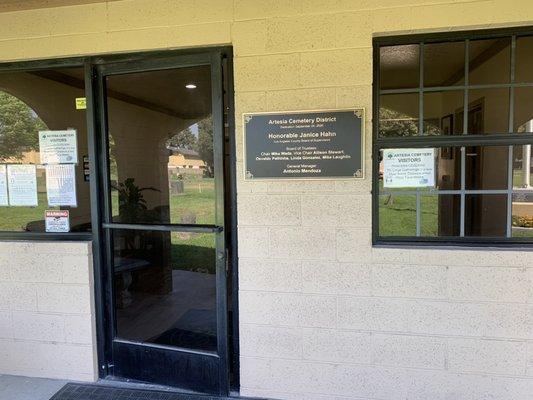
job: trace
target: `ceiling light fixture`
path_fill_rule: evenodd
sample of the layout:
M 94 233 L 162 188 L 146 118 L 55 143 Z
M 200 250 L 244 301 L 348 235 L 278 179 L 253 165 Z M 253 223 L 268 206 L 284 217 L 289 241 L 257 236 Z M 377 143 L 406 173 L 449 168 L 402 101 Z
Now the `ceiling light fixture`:
M 188 89 L 195 89 L 198 87 L 194 84 L 191 83 L 184 86 Z

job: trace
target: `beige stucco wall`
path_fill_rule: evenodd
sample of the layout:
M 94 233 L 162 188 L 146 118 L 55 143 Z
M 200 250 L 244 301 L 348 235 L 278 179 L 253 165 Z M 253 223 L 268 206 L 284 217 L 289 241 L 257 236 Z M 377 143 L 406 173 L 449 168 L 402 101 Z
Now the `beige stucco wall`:
M 93 381 L 98 373 L 95 361 L 94 312 L 92 290 L 92 259 L 90 242 L 19 242 L 15 243 L 1 242 L 0 247 L 0 374 L 13 374 L 29 376 Z
M 54 57 L 82 54 L 232 44 L 235 52 L 235 88 L 239 178 L 238 185 L 240 284 L 241 394 L 292 399 L 529 399 L 533 390 L 533 253 L 527 250 L 398 248 L 371 248 L 371 174 L 372 36 L 378 32 L 442 30 L 533 24 L 533 2 L 526 0 L 353 0 L 126 0 L 107 3 L 0 14 L 0 58 L 6 60 Z M 244 182 L 242 178 L 242 112 L 353 107 L 367 108 L 366 177 L 363 181 Z

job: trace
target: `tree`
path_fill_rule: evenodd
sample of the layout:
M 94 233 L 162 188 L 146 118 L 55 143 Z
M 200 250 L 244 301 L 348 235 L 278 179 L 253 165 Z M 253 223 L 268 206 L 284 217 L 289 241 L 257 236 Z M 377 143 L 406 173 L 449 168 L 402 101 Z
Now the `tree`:
M 33 150 L 38 150 L 39 146 L 38 135 L 38 131 L 48 129 L 44 123 L 29 106 L 17 98 L 5 92 L 0 91 L 0 159 L 4 160 L 10 158 L 21 159 L 24 153 Z
M 182 130 L 171 136 L 167 142 L 167 147 L 171 147 L 190 150 L 197 150 L 197 139 L 189 127 Z
M 418 119 L 414 117 L 398 111 L 382 107 L 381 107 L 379 113 L 380 121 L 379 125 L 380 129 L 379 135 L 384 137 L 391 136 L 415 136 L 418 132 Z M 429 119 L 424 120 L 424 135 L 436 135 L 440 134 L 439 120 L 433 121 Z
M 214 164 L 213 141 L 213 132 L 212 117 L 210 116 L 198 122 L 198 150 L 200 157 L 206 165 L 206 172 L 209 177 L 214 177 Z

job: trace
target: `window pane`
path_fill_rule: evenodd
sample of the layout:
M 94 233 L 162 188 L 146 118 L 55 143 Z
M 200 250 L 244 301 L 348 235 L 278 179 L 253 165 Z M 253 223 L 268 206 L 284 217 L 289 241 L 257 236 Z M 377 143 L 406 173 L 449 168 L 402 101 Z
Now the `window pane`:
M 428 191 L 432 189 L 449 190 L 459 190 L 461 187 L 461 162 L 460 147 L 446 147 L 434 148 L 435 156 L 435 169 L 436 173 L 435 180 L 435 187 L 431 188 L 427 187 L 419 188 L 420 191 Z M 403 191 L 411 191 L 416 190 L 416 187 L 392 188 L 384 188 L 383 179 L 384 168 L 383 155 L 383 148 L 379 154 L 380 160 L 379 181 L 380 193 L 385 193 Z
M 465 195 L 465 236 L 494 237 L 506 237 L 507 213 L 507 195 L 491 194 L 478 194 L 474 195 Z
M 424 93 L 424 135 L 450 135 L 462 133 L 462 123 L 455 126 L 455 122 L 454 114 L 462 111 L 464 103 L 464 91 L 457 91 L 430 92 Z
M 388 46 L 380 48 L 380 89 L 386 89 L 411 88 L 417 88 L 419 85 L 419 45 L 414 44 L 410 45 Z
M 508 36 L 507 38 L 502 38 L 483 40 L 474 40 L 470 41 L 469 52 L 469 84 L 473 85 L 480 84 L 487 84 L 510 83 L 510 46 L 511 40 Z
M 533 87 L 516 87 L 514 90 L 514 132 L 516 133 L 533 132 Z
M 5 165 L 21 164 L 35 166 L 35 176 L 37 192 L 37 206 L 8 206 L 6 202 L 0 209 L 0 231 L 14 231 L 45 232 L 45 210 L 56 210 L 60 209 L 69 211 L 70 232 L 87 232 L 91 230 L 90 190 L 89 183 L 84 176 L 84 157 L 88 156 L 86 117 L 85 110 L 76 109 L 76 98 L 85 97 L 84 86 L 84 68 L 65 68 L 27 72 L 0 73 L 0 162 L 2 170 Z M 64 205 L 50 207 L 47 194 L 46 167 L 41 164 L 39 142 L 39 131 L 54 130 L 72 130 L 76 130 L 78 160 L 74 165 L 76 197 L 76 207 Z M 35 192 L 26 192 L 34 197 Z
M 391 194 L 379 196 L 379 232 L 380 236 L 416 236 L 416 195 L 403 195 Z
M 533 238 L 533 191 L 525 192 L 513 194 L 512 213 L 512 237 L 524 237 Z
M 526 190 L 533 187 L 533 175 L 532 171 L 533 165 L 533 159 L 532 144 L 520 145 L 513 146 L 513 189 Z
M 134 223 L 213 224 L 215 220 L 215 193 L 213 174 L 213 129 L 211 113 L 211 87 L 209 66 L 194 67 L 111 76 L 107 78 L 110 172 L 113 222 Z M 195 83 L 196 89 L 185 88 L 188 83 Z
M 468 134 L 480 134 L 505 133 L 509 133 L 509 89 L 502 88 L 496 89 L 483 89 L 469 90 L 469 104 L 468 127 Z M 462 116 L 463 112 L 459 112 L 458 119 L 462 121 Z
M 516 51 L 515 74 L 515 82 L 533 82 L 533 61 L 532 57 L 533 51 L 533 37 L 529 36 L 530 37 L 518 37 L 516 41 Z
M 508 158 L 509 146 L 470 146 L 466 147 L 465 162 L 465 188 L 468 190 L 504 190 L 508 189 Z
M 215 236 L 211 234 L 186 233 L 134 230 L 112 230 L 112 235 L 114 250 L 114 281 L 117 334 L 119 338 L 133 341 L 183 347 L 208 351 L 216 351 L 216 285 Z
M 421 235 L 428 237 L 435 237 L 460 236 L 460 195 L 440 195 L 424 196 L 421 197 Z
M 441 190 L 457 190 L 461 189 L 461 147 L 442 147 L 438 149 L 436 162 L 437 178 L 437 188 Z
M 418 134 L 419 108 L 419 97 L 418 93 L 409 93 L 407 94 L 392 94 L 380 96 L 379 134 L 384 137 L 407 136 L 413 136 Z
M 424 87 L 435 86 L 448 86 L 464 84 L 464 64 L 465 46 L 463 41 L 457 42 L 437 43 L 424 45 Z

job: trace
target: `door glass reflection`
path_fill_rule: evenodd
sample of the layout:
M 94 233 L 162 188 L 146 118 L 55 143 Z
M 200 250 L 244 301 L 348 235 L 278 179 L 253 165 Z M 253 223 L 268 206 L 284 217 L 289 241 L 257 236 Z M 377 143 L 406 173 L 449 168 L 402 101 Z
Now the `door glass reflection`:
M 205 65 L 185 68 L 108 76 L 106 82 L 109 134 L 109 153 L 112 220 L 117 223 L 179 224 L 215 224 L 215 195 L 210 67 Z
M 505 237 L 507 225 L 507 195 L 493 194 L 476 194 L 465 196 L 465 236 Z
M 216 299 L 216 281 L 215 234 L 170 232 L 139 230 L 112 230 L 112 239 L 114 250 L 113 264 L 117 337 L 125 340 L 171 346 L 175 346 L 206 351 L 216 351 L 217 346 Z

